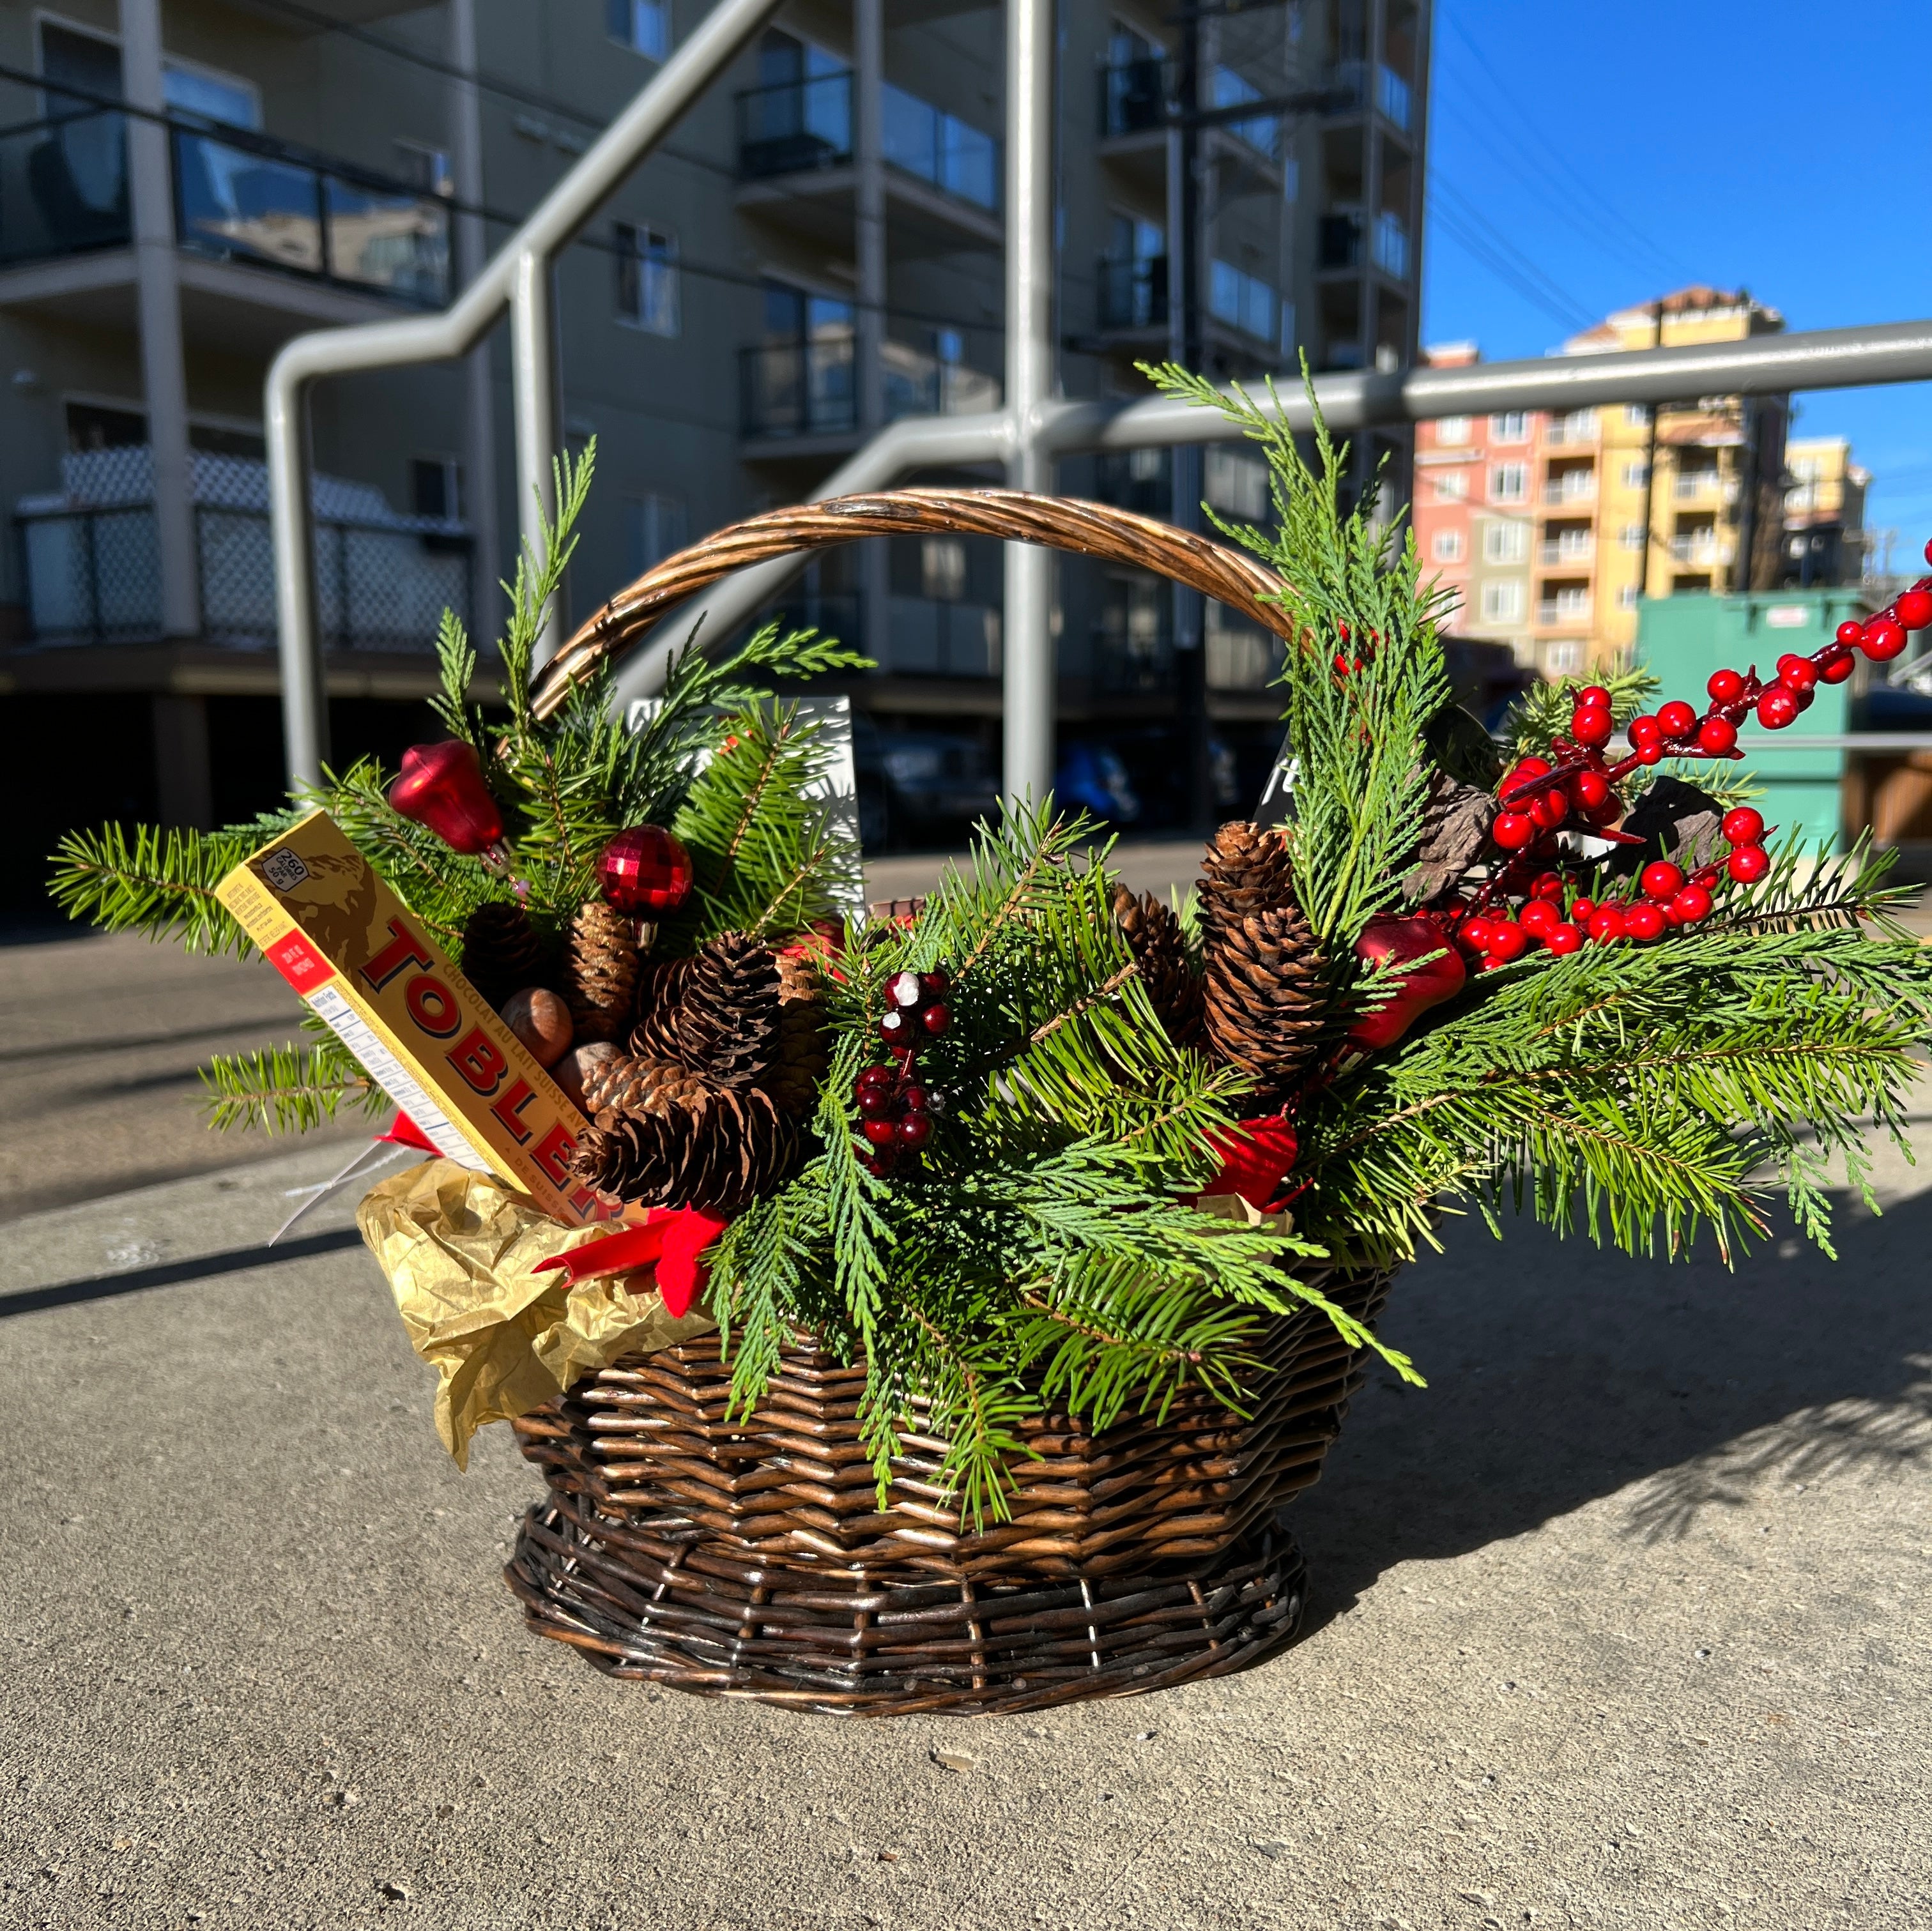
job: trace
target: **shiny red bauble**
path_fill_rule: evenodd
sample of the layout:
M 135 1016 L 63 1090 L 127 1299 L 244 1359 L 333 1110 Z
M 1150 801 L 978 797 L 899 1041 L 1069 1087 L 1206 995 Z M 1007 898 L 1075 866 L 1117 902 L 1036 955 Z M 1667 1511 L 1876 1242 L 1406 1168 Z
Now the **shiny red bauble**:
M 1707 755 L 1718 756 L 1727 754 L 1735 748 L 1737 739 L 1737 730 L 1727 719 L 1720 717 L 1706 718 L 1699 727 L 1696 742 L 1699 749 Z
M 1775 730 L 1786 727 L 1795 721 L 1801 709 L 1797 695 L 1778 682 L 1768 687 L 1760 697 L 1756 708 L 1757 719 L 1766 729 Z
M 1562 957 L 1573 954 L 1580 949 L 1583 942 L 1583 934 L 1574 924 L 1563 922 L 1555 926 L 1544 936 L 1543 943 L 1546 950 L 1553 955 Z
M 1690 705 L 1682 700 L 1674 700 L 1660 706 L 1657 714 L 1657 721 L 1664 736 L 1672 739 L 1683 737 L 1694 730 L 1697 722 L 1697 714 Z
M 1658 860 L 1644 867 L 1639 881 L 1646 898 L 1660 902 L 1669 901 L 1685 884 L 1685 875 L 1678 866 L 1667 861 Z
M 1792 653 L 1781 656 L 1778 661 L 1778 682 L 1797 694 L 1809 691 L 1818 681 L 1818 667 L 1808 658 Z
M 1826 684 L 1834 685 L 1844 682 L 1853 674 L 1856 667 L 1855 656 L 1850 650 L 1833 646 L 1817 666 L 1820 679 Z
M 1762 846 L 1752 844 L 1739 846 L 1732 850 L 1726 862 L 1726 869 L 1732 880 L 1744 884 L 1754 883 L 1765 877 L 1770 868 L 1769 855 Z
M 1492 837 L 1496 844 L 1505 850 L 1520 850 L 1527 847 L 1537 835 L 1538 827 L 1534 819 L 1526 813 L 1506 810 L 1498 814 L 1492 827 Z
M 1868 656 L 1876 661 L 1887 661 L 1900 655 L 1909 641 L 1905 628 L 1892 616 L 1882 614 L 1870 620 L 1864 628 L 1862 646 Z
M 1695 883 L 1686 884 L 1672 899 L 1666 910 L 1673 922 L 1681 925 L 1695 924 L 1708 916 L 1712 908 L 1712 899 L 1707 889 Z
M 1490 924 L 1487 955 L 1506 964 L 1520 958 L 1526 950 L 1529 935 L 1521 925 L 1508 920 L 1497 920 Z
M 399 775 L 388 790 L 388 803 L 399 814 L 422 824 L 460 854 L 476 856 L 501 842 L 504 832 L 500 812 L 484 779 L 478 752 L 470 744 L 454 739 L 433 745 L 412 746 L 403 754 Z
M 606 904 L 628 916 L 657 919 L 676 912 L 685 904 L 692 889 L 694 875 L 692 860 L 680 841 L 662 827 L 646 824 L 622 830 L 606 844 L 598 859 L 598 885 Z
M 1932 593 L 1916 586 L 1902 593 L 1895 601 L 1894 608 L 1898 621 L 1908 630 L 1922 629 L 1932 625 Z
M 1614 729 L 1610 709 L 1594 706 L 1588 708 L 1579 707 L 1573 715 L 1570 733 L 1576 743 L 1588 748 L 1600 748 L 1608 742 Z
M 1744 688 L 1742 676 L 1734 670 L 1726 668 L 1714 672 L 1707 682 L 1707 691 L 1711 698 L 1719 703 L 1730 703 L 1741 696 Z
M 1646 902 L 1632 905 L 1624 915 L 1624 931 L 1628 937 L 1640 943 L 1649 943 L 1662 936 L 1667 923 L 1664 910 L 1655 904 Z

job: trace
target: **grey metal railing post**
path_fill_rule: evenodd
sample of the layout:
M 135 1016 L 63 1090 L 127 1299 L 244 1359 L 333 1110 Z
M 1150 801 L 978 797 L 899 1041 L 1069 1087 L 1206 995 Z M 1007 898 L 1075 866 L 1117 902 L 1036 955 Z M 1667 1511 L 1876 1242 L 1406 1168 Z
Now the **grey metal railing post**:
M 535 559 L 542 557 L 545 526 L 556 510 L 552 462 L 557 448 L 556 377 L 553 306 L 553 264 L 550 256 L 530 249 L 519 256 L 514 265 L 511 293 L 512 355 L 518 491 L 518 526 L 521 544 Z M 548 661 L 561 643 L 561 613 L 554 602 L 537 641 L 534 657 L 538 664 Z

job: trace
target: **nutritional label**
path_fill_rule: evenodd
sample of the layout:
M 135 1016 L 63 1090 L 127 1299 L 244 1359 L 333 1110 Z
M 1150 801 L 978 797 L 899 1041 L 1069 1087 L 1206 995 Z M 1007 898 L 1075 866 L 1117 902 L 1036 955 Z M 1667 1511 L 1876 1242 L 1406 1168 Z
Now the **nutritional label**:
M 395 1103 L 418 1126 L 445 1157 L 472 1170 L 485 1173 L 492 1170 L 368 1024 L 358 1015 L 338 989 L 328 985 L 308 996 L 308 1004 L 332 1027 L 344 1045 Z

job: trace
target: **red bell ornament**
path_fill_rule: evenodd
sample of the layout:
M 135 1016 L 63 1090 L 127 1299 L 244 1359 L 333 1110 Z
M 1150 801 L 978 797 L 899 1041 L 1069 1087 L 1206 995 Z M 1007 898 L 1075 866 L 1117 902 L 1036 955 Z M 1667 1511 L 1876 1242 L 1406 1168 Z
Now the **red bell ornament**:
M 479 856 L 500 847 L 504 832 L 500 814 L 484 779 L 478 753 L 471 744 L 454 739 L 410 748 L 402 756 L 400 774 L 388 791 L 388 804 L 400 815 L 422 824 L 460 854 Z
M 625 916 L 655 919 L 676 913 L 686 903 L 693 885 L 693 867 L 686 850 L 675 836 L 658 826 L 646 824 L 622 830 L 606 844 L 598 860 L 598 886 L 607 904 Z
M 1440 955 L 1400 977 L 1388 1002 L 1358 1021 L 1346 1035 L 1349 1045 L 1361 1053 L 1380 1049 L 1396 1042 L 1423 1014 L 1460 992 L 1468 981 L 1466 964 L 1436 922 L 1423 918 L 1388 917 L 1370 921 L 1355 943 L 1357 956 L 1372 964 L 1384 961 L 1394 965 Z M 1484 937 L 1492 937 L 1496 922 L 1484 922 L 1490 927 Z

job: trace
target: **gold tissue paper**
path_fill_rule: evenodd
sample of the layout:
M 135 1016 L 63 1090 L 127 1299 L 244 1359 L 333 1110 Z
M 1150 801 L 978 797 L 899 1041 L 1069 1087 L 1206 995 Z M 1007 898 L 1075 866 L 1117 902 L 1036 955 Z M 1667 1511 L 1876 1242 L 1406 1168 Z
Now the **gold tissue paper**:
M 358 1225 L 388 1279 L 412 1348 L 440 1373 L 434 1414 L 439 1435 L 460 1468 L 466 1468 L 469 1440 L 480 1426 L 527 1413 L 623 1354 L 651 1351 L 714 1331 L 716 1324 L 698 1308 L 674 1320 L 664 1308 L 648 1273 L 590 1279 L 567 1289 L 560 1273 L 535 1273 L 536 1264 L 602 1237 L 603 1228 L 564 1227 L 490 1177 L 438 1158 L 406 1170 L 375 1186 L 358 1207 Z

